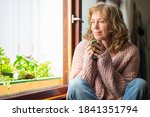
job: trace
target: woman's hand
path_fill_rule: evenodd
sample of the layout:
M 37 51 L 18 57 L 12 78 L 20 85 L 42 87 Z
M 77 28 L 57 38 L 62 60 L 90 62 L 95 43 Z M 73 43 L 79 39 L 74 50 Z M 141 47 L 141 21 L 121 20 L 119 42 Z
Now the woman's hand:
M 99 55 L 100 55 L 106 51 L 106 47 L 104 45 L 101 41 L 98 41 L 94 42 L 91 46 L 91 43 L 89 42 L 86 48 L 86 50 L 88 54 L 89 57 L 95 59 L 97 59 Z
M 93 48 L 91 47 L 90 43 L 88 43 L 87 48 L 87 52 L 90 57 L 92 57 L 94 54 Z
M 101 41 L 98 41 L 92 45 L 94 46 L 92 50 L 93 50 L 94 54 L 94 57 L 95 55 L 98 59 L 98 56 L 102 54 L 106 51 L 106 47 L 104 45 Z

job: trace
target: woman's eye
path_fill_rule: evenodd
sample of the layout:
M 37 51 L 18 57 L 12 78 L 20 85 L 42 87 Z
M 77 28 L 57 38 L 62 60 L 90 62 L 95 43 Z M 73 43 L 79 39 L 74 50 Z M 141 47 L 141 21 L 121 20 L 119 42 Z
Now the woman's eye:
M 99 23 L 105 23 L 105 21 L 104 20 L 100 20 Z

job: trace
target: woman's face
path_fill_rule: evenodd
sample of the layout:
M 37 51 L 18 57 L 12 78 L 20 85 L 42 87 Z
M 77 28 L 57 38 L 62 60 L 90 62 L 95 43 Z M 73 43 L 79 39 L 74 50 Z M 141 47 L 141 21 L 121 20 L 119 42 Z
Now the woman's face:
M 98 40 L 108 40 L 111 30 L 111 28 L 109 27 L 111 27 L 109 22 L 105 17 L 102 12 L 98 11 L 97 11 L 93 13 L 91 19 L 91 29 L 95 39 Z

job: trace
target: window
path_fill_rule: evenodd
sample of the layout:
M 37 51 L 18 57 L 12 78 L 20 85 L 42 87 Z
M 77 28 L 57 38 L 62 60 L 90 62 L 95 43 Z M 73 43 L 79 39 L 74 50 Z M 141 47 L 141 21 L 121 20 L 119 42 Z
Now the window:
M 0 46 L 2 46 L 5 50 L 6 55 L 12 60 L 12 62 L 16 59 L 16 55 L 19 54 L 28 56 L 32 55 L 31 56 L 42 62 L 45 61 L 51 61 L 52 63 L 53 72 L 55 77 L 62 77 L 63 71 L 62 61 L 63 59 L 63 9 L 63 0 L 1 0 L 0 7 L 0 17 L 1 15 L 0 24 Z
M 81 0 L 75 0 L 77 1 L 71 0 L 0 0 L 0 17 L 1 15 L 0 24 L 0 45 L 5 49 L 6 55 L 12 59 L 10 60 L 14 60 L 17 54 L 31 55 L 40 61 L 49 60 L 53 63 L 54 71 L 54 76 L 62 76 L 62 82 L 57 84 L 62 84 L 67 85 L 69 80 L 69 76 L 71 64 L 72 57 L 74 49 L 81 39 L 81 24 L 77 21 L 72 25 L 72 13 L 76 17 L 81 16 Z M 14 96 L 17 98 L 8 98 L 11 99 L 26 99 L 26 98 L 30 99 L 30 96 L 33 98 L 39 99 L 37 96 L 41 95 L 41 92 L 47 95 L 49 91 L 53 90 L 53 88 L 45 88 L 41 91 L 38 90 L 43 86 L 38 83 L 33 85 L 39 84 L 35 90 L 20 95 L 22 97 Z M 24 83 L 23 88 L 29 89 L 31 85 Z M 59 86 L 59 92 L 66 92 L 66 88 L 64 89 Z M 18 86 L 17 91 L 23 87 L 19 87 Z M 51 82 L 51 84 L 55 84 L 55 82 Z M 49 98 L 48 94 L 47 97 L 42 95 L 44 97 Z M 49 84 L 49 81 L 45 82 Z M 2 91 L 1 86 L 0 89 Z M 30 94 L 29 98 L 28 94 Z M 76 9 L 80 8 L 79 10 Z M 10 92 L 11 94 L 11 89 Z
M 0 93 L 4 93 L 8 91 L 9 94 L 16 93 L 21 93 L 18 91 L 29 91 L 43 89 L 43 87 L 47 87 L 51 85 L 55 85 L 62 84 L 63 72 L 63 66 L 65 66 L 63 63 L 63 53 L 64 49 L 63 44 L 63 4 L 64 0 L 1 0 L 0 3 L 0 47 L 4 48 L 6 54 L 10 59 L 12 64 L 16 58 L 17 53 L 18 54 L 20 55 L 31 56 L 40 62 L 48 61 L 52 62 L 52 71 L 54 75 L 54 77 L 50 82 L 49 80 L 45 81 L 46 80 L 37 83 L 32 85 L 30 83 L 33 80 L 29 80 L 27 81 L 31 81 L 27 83 L 22 83 L 21 87 L 14 88 L 14 86 L 9 90 L 0 87 Z M 32 89 L 31 86 L 36 86 Z M 58 77 L 62 79 L 57 80 Z M 65 63 L 67 64 L 67 60 Z M 55 81 L 54 80 L 56 77 Z

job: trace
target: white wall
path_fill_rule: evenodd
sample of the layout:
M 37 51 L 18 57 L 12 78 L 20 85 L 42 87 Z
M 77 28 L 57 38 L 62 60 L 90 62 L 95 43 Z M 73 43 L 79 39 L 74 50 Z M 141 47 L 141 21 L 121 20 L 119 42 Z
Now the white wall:
M 82 34 L 84 35 L 86 33 L 88 26 L 88 9 L 92 6 L 96 4 L 97 0 L 82 0 L 82 21 L 83 19 L 82 28 Z

